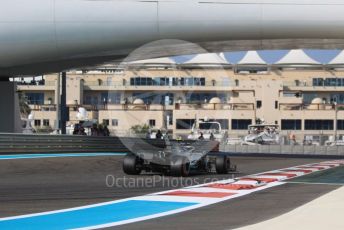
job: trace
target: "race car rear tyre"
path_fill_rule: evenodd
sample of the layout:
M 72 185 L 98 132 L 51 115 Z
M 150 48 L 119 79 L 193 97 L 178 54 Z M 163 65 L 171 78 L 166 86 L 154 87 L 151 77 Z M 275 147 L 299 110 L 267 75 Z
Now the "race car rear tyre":
M 187 157 L 179 156 L 181 157 L 175 157 L 177 158 L 173 159 L 171 164 L 170 175 L 176 177 L 186 177 L 189 175 L 190 171 L 190 163 Z
M 231 165 L 230 160 L 231 159 L 227 156 L 223 155 L 222 156 L 218 156 L 217 155 L 215 164 L 216 168 L 216 172 L 219 174 L 227 174 L 230 170 Z
M 142 165 L 140 162 L 140 160 L 136 155 L 132 154 L 127 154 L 124 159 L 123 162 L 123 170 L 126 174 L 131 175 L 138 175 L 141 173 L 142 169 Z

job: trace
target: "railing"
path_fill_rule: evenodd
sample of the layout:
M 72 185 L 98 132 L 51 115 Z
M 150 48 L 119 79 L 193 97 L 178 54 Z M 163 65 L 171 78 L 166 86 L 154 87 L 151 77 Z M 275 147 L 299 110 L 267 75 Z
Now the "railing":
M 57 107 L 55 104 L 41 105 L 34 105 L 36 104 L 32 105 L 33 104 L 29 105 L 32 110 L 35 111 L 56 111 Z
M 76 111 L 80 107 L 82 107 L 89 111 L 109 110 L 117 110 L 121 111 L 124 110 L 133 110 L 156 111 L 162 111 L 166 110 L 166 106 L 165 105 L 155 104 L 105 104 L 91 105 L 85 104 L 87 105 L 82 105 L 72 106 L 74 105 L 69 106 L 70 109 Z
M 290 103 L 283 103 L 279 104 L 279 110 L 335 110 L 336 108 L 336 106 L 333 104 L 322 104 L 324 103 L 316 104 L 308 104 Z M 344 110 L 344 104 L 339 104 L 338 106 L 337 104 L 337 110 Z
M 78 111 L 78 108 L 83 107 L 81 108 L 85 108 L 88 111 L 98 111 L 101 107 L 102 109 L 101 105 L 96 105 L 85 104 L 81 105 L 67 105 L 67 107 L 68 107 L 70 111 Z
M 169 106 L 158 104 L 103 104 L 93 105 L 86 104 L 82 105 L 69 105 L 68 107 L 72 110 L 78 111 L 76 110 L 80 107 L 82 107 L 89 111 L 108 110 L 134 110 L 157 111 L 164 111 Z M 254 103 L 220 103 L 216 104 L 204 103 L 176 103 L 170 106 L 177 110 L 254 110 Z M 279 110 L 308 111 L 335 110 L 335 105 L 331 104 L 310 104 L 288 103 L 279 103 Z M 31 109 L 35 111 L 56 111 L 56 105 L 30 105 Z M 338 111 L 344 111 L 344 104 L 340 104 L 336 106 Z
M 74 108 L 80 107 L 83 107 L 88 110 L 92 111 L 103 110 L 129 110 L 136 111 L 134 110 L 155 111 L 165 111 L 166 109 L 170 109 L 174 108 L 176 110 L 254 110 L 254 103 L 220 103 L 216 104 L 204 103 L 176 103 L 173 105 L 149 104 L 110 104 L 88 105 L 81 105 Z M 71 106 L 69 107 L 73 108 L 75 107 Z
M 326 81 L 326 77 L 322 82 L 319 82 L 311 80 L 302 80 L 288 81 L 284 81 L 283 84 L 284 87 L 303 87 L 322 88 L 327 88 L 329 87 L 334 88 L 344 88 L 344 80 L 341 78 L 332 78 L 330 79 L 334 81 Z
M 56 84 L 56 82 L 54 81 L 35 81 L 33 82 L 14 82 L 19 86 L 55 86 Z
M 125 87 L 129 86 L 128 84 L 122 81 L 116 81 L 106 82 L 90 81 L 85 81 L 84 84 L 84 86 L 92 87 L 96 86 L 113 87 L 115 88 L 120 87 Z
M 166 110 L 166 106 L 165 105 L 155 104 L 126 104 L 114 105 L 110 104 L 106 105 L 107 104 L 99 106 L 100 110 L 135 110 L 140 111 L 138 110 L 151 111 L 162 111 Z
M 204 103 L 195 104 L 197 103 L 181 104 L 176 103 L 175 106 L 175 110 L 254 110 L 254 104 L 252 103 L 220 103 L 216 104 Z
M 93 87 L 97 86 L 102 87 L 111 87 L 115 88 L 126 87 L 147 87 L 151 86 L 170 87 L 221 87 L 233 87 L 237 86 L 234 81 L 225 81 L 211 80 L 207 80 L 203 83 L 199 83 L 195 84 L 188 83 L 180 84 L 181 83 L 175 84 L 170 83 L 172 82 L 162 84 L 152 81 L 151 83 L 143 84 L 131 84 L 130 81 L 123 80 L 121 81 L 108 81 L 110 82 L 102 81 L 86 81 L 84 82 L 84 86 Z
M 283 82 L 283 87 L 313 87 L 313 85 L 312 81 L 301 81 L 295 80 L 297 81 L 287 81 Z

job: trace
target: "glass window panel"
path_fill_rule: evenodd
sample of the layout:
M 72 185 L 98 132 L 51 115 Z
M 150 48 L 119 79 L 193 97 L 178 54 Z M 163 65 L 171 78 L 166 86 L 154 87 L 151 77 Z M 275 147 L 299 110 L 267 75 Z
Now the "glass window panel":
M 249 125 L 253 124 L 252 123 L 252 120 L 244 119 L 232 119 L 232 129 L 235 130 L 247 130 Z
M 177 119 L 176 122 L 176 128 L 179 129 L 187 130 L 192 128 L 193 124 L 195 123 L 195 119 Z

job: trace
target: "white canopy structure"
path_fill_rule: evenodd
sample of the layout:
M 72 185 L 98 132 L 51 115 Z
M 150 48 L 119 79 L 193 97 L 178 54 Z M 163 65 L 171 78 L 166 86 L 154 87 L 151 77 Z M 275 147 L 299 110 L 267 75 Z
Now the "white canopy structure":
M 237 64 L 240 65 L 267 65 L 267 64 L 260 56 L 257 51 L 248 51 L 245 55 Z
M 225 56 L 225 55 L 222 51 L 219 55 L 219 57 L 227 62 L 228 65 L 229 63 L 229 62 Z
M 207 66 L 211 66 L 226 65 L 230 64 L 227 60 L 223 58 L 224 56 L 224 54 L 222 58 L 219 54 L 213 53 L 206 53 L 204 54 L 198 54 L 188 61 L 184 62 L 183 65 L 188 65 Z
M 320 65 L 321 63 L 315 60 L 306 54 L 303 50 L 299 49 L 297 50 L 291 50 L 282 58 L 277 62 L 274 64 L 278 65 L 282 65 L 301 66 L 316 65 Z
M 344 65 L 344 50 L 342 51 L 332 60 L 327 64 L 331 65 Z

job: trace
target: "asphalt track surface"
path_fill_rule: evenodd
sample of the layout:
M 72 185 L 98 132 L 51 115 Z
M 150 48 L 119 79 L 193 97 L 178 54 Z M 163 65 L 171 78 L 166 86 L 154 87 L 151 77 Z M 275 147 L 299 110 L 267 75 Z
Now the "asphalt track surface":
M 158 181 L 152 186 L 148 186 L 141 183 L 133 186 L 122 182 L 124 177 L 129 181 L 133 180 L 143 182 L 153 175 L 143 175 L 136 177 L 129 177 L 122 172 L 122 156 L 106 156 L 104 157 L 84 157 L 6 160 L 0 161 L 0 217 L 4 217 L 34 213 L 74 207 L 132 197 L 176 188 L 176 184 L 180 187 L 190 186 L 192 181 L 194 184 L 207 182 L 211 179 L 228 179 L 233 175 L 196 175 L 176 183 L 172 183 L 172 178 L 168 177 L 163 179 L 158 176 L 154 176 Z M 215 229 L 230 229 L 260 222 L 280 215 L 296 208 L 339 187 L 340 185 L 299 184 L 289 183 L 235 199 L 183 213 L 116 227 L 113 229 Z M 232 157 L 232 162 L 238 166 L 238 172 L 235 177 L 305 164 L 325 161 L 325 159 L 275 158 Z M 121 178 L 120 186 L 107 186 L 106 179 Z

